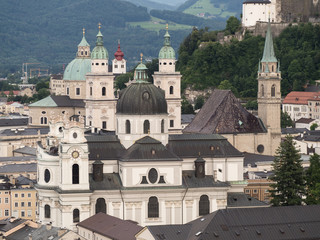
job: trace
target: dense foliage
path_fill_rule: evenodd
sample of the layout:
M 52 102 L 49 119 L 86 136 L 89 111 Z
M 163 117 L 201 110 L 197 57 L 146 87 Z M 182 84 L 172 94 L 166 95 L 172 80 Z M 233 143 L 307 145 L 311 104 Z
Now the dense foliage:
M 294 123 L 292 119 L 291 119 L 289 114 L 286 112 L 281 111 L 281 128 L 294 127 Z
M 283 142 L 282 142 L 277 150 L 274 162 L 273 164 L 274 174 L 270 179 L 276 183 L 271 184 L 272 190 L 270 190 L 272 198 L 271 203 L 276 206 L 301 205 L 303 201 L 303 197 L 305 192 L 305 182 L 303 172 L 302 162 L 301 157 L 298 150 L 294 146 L 293 138 L 291 136 L 287 136 Z
M 317 154 L 315 154 L 310 157 L 310 165 L 307 171 L 306 170 L 307 195 L 306 202 L 308 205 L 315 204 L 320 204 L 320 156 Z
M 182 88 L 192 84 L 195 89 L 205 89 L 209 87 L 218 87 L 222 81 L 228 80 L 237 91 L 240 97 L 256 97 L 257 89 L 257 72 L 259 59 L 262 57 L 264 45 L 264 38 L 257 36 L 246 35 L 243 41 L 232 40 L 230 44 L 221 44 L 216 41 L 217 32 L 209 32 L 208 29 L 194 29 L 185 39 L 180 46 L 177 67 L 183 75 Z M 304 85 L 309 81 L 311 83 L 320 78 L 320 25 L 300 24 L 297 26 L 291 26 L 284 30 L 279 37 L 275 39 L 275 50 L 277 59 L 280 61 L 280 67 L 282 75 L 282 96 L 293 90 L 302 90 Z

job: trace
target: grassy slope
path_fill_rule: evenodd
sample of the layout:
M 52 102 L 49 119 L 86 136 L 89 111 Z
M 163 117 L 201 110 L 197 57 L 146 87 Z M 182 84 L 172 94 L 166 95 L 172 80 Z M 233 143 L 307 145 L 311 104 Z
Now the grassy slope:
M 197 2 L 188 8 L 183 11 L 185 13 L 191 14 L 196 16 L 202 13 L 208 13 L 211 15 L 217 16 L 218 17 L 227 18 L 228 16 L 232 16 L 236 15 L 236 12 L 230 12 L 225 9 L 225 5 L 223 4 L 216 4 L 216 6 L 213 5 L 210 1 L 211 0 L 198 0 Z M 218 6 L 219 6 L 219 8 L 215 7 Z
M 136 27 L 139 26 L 142 28 L 149 30 L 160 32 L 158 31 L 165 29 L 166 26 L 165 26 L 167 22 L 164 20 L 158 18 L 152 17 L 150 21 L 140 22 L 132 22 L 128 23 L 128 25 Z M 172 23 L 174 22 L 169 22 L 169 29 L 172 30 L 185 30 L 192 29 L 192 26 L 180 24 Z

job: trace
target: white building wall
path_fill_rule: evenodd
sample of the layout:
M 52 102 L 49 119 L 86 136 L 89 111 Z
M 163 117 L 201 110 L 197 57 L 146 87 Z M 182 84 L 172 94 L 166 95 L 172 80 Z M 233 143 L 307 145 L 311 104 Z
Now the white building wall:
M 112 68 L 113 74 L 122 74 L 126 73 L 126 61 L 127 60 L 123 59 L 119 61 L 117 59 L 113 59 L 115 60 L 112 60 L 112 66 L 113 66 Z
M 282 110 L 283 112 L 287 112 L 290 117 L 293 121 L 296 121 L 300 119 L 301 118 L 309 118 L 313 117 L 311 115 L 310 109 L 307 104 L 299 105 L 301 104 L 283 104 L 282 106 Z
M 275 23 L 276 19 L 276 0 L 271 0 L 271 3 L 266 4 L 264 3 L 243 3 L 243 9 L 242 26 L 244 27 L 248 27 L 255 26 L 257 21 L 268 22 L 269 16 L 270 13 L 270 21 Z

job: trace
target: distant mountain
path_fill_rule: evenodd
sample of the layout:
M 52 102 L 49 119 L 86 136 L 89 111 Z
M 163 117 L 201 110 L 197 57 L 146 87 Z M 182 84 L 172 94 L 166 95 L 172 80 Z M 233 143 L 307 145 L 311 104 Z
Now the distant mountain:
M 190 33 L 192 26 L 204 26 L 208 24 L 200 18 L 196 18 L 197 23 L 192 22 L 188 19 L 175 22 L 175 18 L 165 16 L 156 19 L 149 14 L 146 7 L 138 6 L 130 2 L 115 0 L 54 0 L 48 1 L 30 0 L 26 1 L 16 0 L 0 0 L 2 9 L 0 13 L 0 37 L 1 41 L 0 62 L 0 74 L 9 69 L 20 69 L 23 62 L 38 62 L 44 65 L 59 65 L 62 69 L 62 64 L 68 64 L 75 56 L 77 46 L 82 37 L 82 28 L 86 28 L 86 38 L 93 49 L 98 31 L 98 23 L 101 22 L 102 26 L 101 32 L 104 36 L 104 43 L 109 53 L 109 59 L 113 59 L 113 55 L 117 48 L 118 39 L 121 39 L 121 46 L 129 65 L 133 66 L 138 60 L 141 52 L 148 58 L 156 58 L 163 43 L 163 37 L 165 30 L 165 24 L 169 21 L 173 47 L 177 50 L 183 39 Z M 210 22 L 212 29 L 221 29 L 220 21 L 217 27 Z M 170 16 L 176 13 L 170 11 Z
M 177 7 L 168 4 L 164 4 L 162 1 L 156 2 L 157 1 L 142 0 L 132 0 L 129 2 L 136 4 L 134 5 L 146 7 L 149 11 L 153 9 L 164 10 L 172 10 Z

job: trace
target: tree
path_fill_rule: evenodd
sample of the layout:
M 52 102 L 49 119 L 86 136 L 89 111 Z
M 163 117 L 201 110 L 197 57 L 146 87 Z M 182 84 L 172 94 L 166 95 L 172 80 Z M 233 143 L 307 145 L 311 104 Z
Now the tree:
M 307 194 L 306 203 L 309 205 L 316 204 L 320 204 L 320 156 L 317 154 L 315 154 L 310 157 L 310 164 L 309 168 L 306 173 L 306 183 L 307 187 L 306 188 Z
M 281 128 L 292 127 L 294 126 L 294 123 L 287 112 L 282 112 L 281 110 Z
M 310 130 L 313 131 L 318 127 L 318 124 L 317 123 L 313 123 L 310 127 Z
M 182 102 L 181 108 L 182 114 L 194 114 L 194 110 L 192 105 L 185 99 L 183 99 Z
M 120 90 L 125 88 L 126 87 L 125 83 L 126 83 L 131 79 L 133 79 L 133 74 L 132 72 L 128 72 L 125 74 L 121 74 L 115 77 L 115 88 Z
M 38 99 L 39 100 L 40 100 L 50 95 L 50 91 L 47 89 L 45 88 L 43 88 L 39 90 L 37 95 Z
M 194 106 L 195 110 L 200 109 L 201 109 L 204 103 L 204 97 L 201 95 L 197 97 L 195 103 L 195 108 Z
M 227 20 L 226 29 L 226 31 L 229 31 L 231 35 L 232 34 L 236 34 L 234 33 L 240 28 L 241 24 L 240 19 L 239 21 L 236 17 L 232 16 Z
M 227 80 L 223 80 L 218 87 L 218 89 L 227 90 L 231 90 L 236 97 L 238 94 L 237 89 Z
M 303 201 L 302 198 L 305 192 L 305 183 L 303 174 L 303 170 L 301 157 L 298 150 L 294 146 L 293 138 L 290 136 L 286 136 L 285 140 L 282 142 L 276 152 L 276 156 L 272 165 L 274 169 L 274 175 L 270 179 L 276 183 L 271 184 L 272 190 L 270 190 L 272 199 L 271 203 L 275 206 L 301 205 Z

